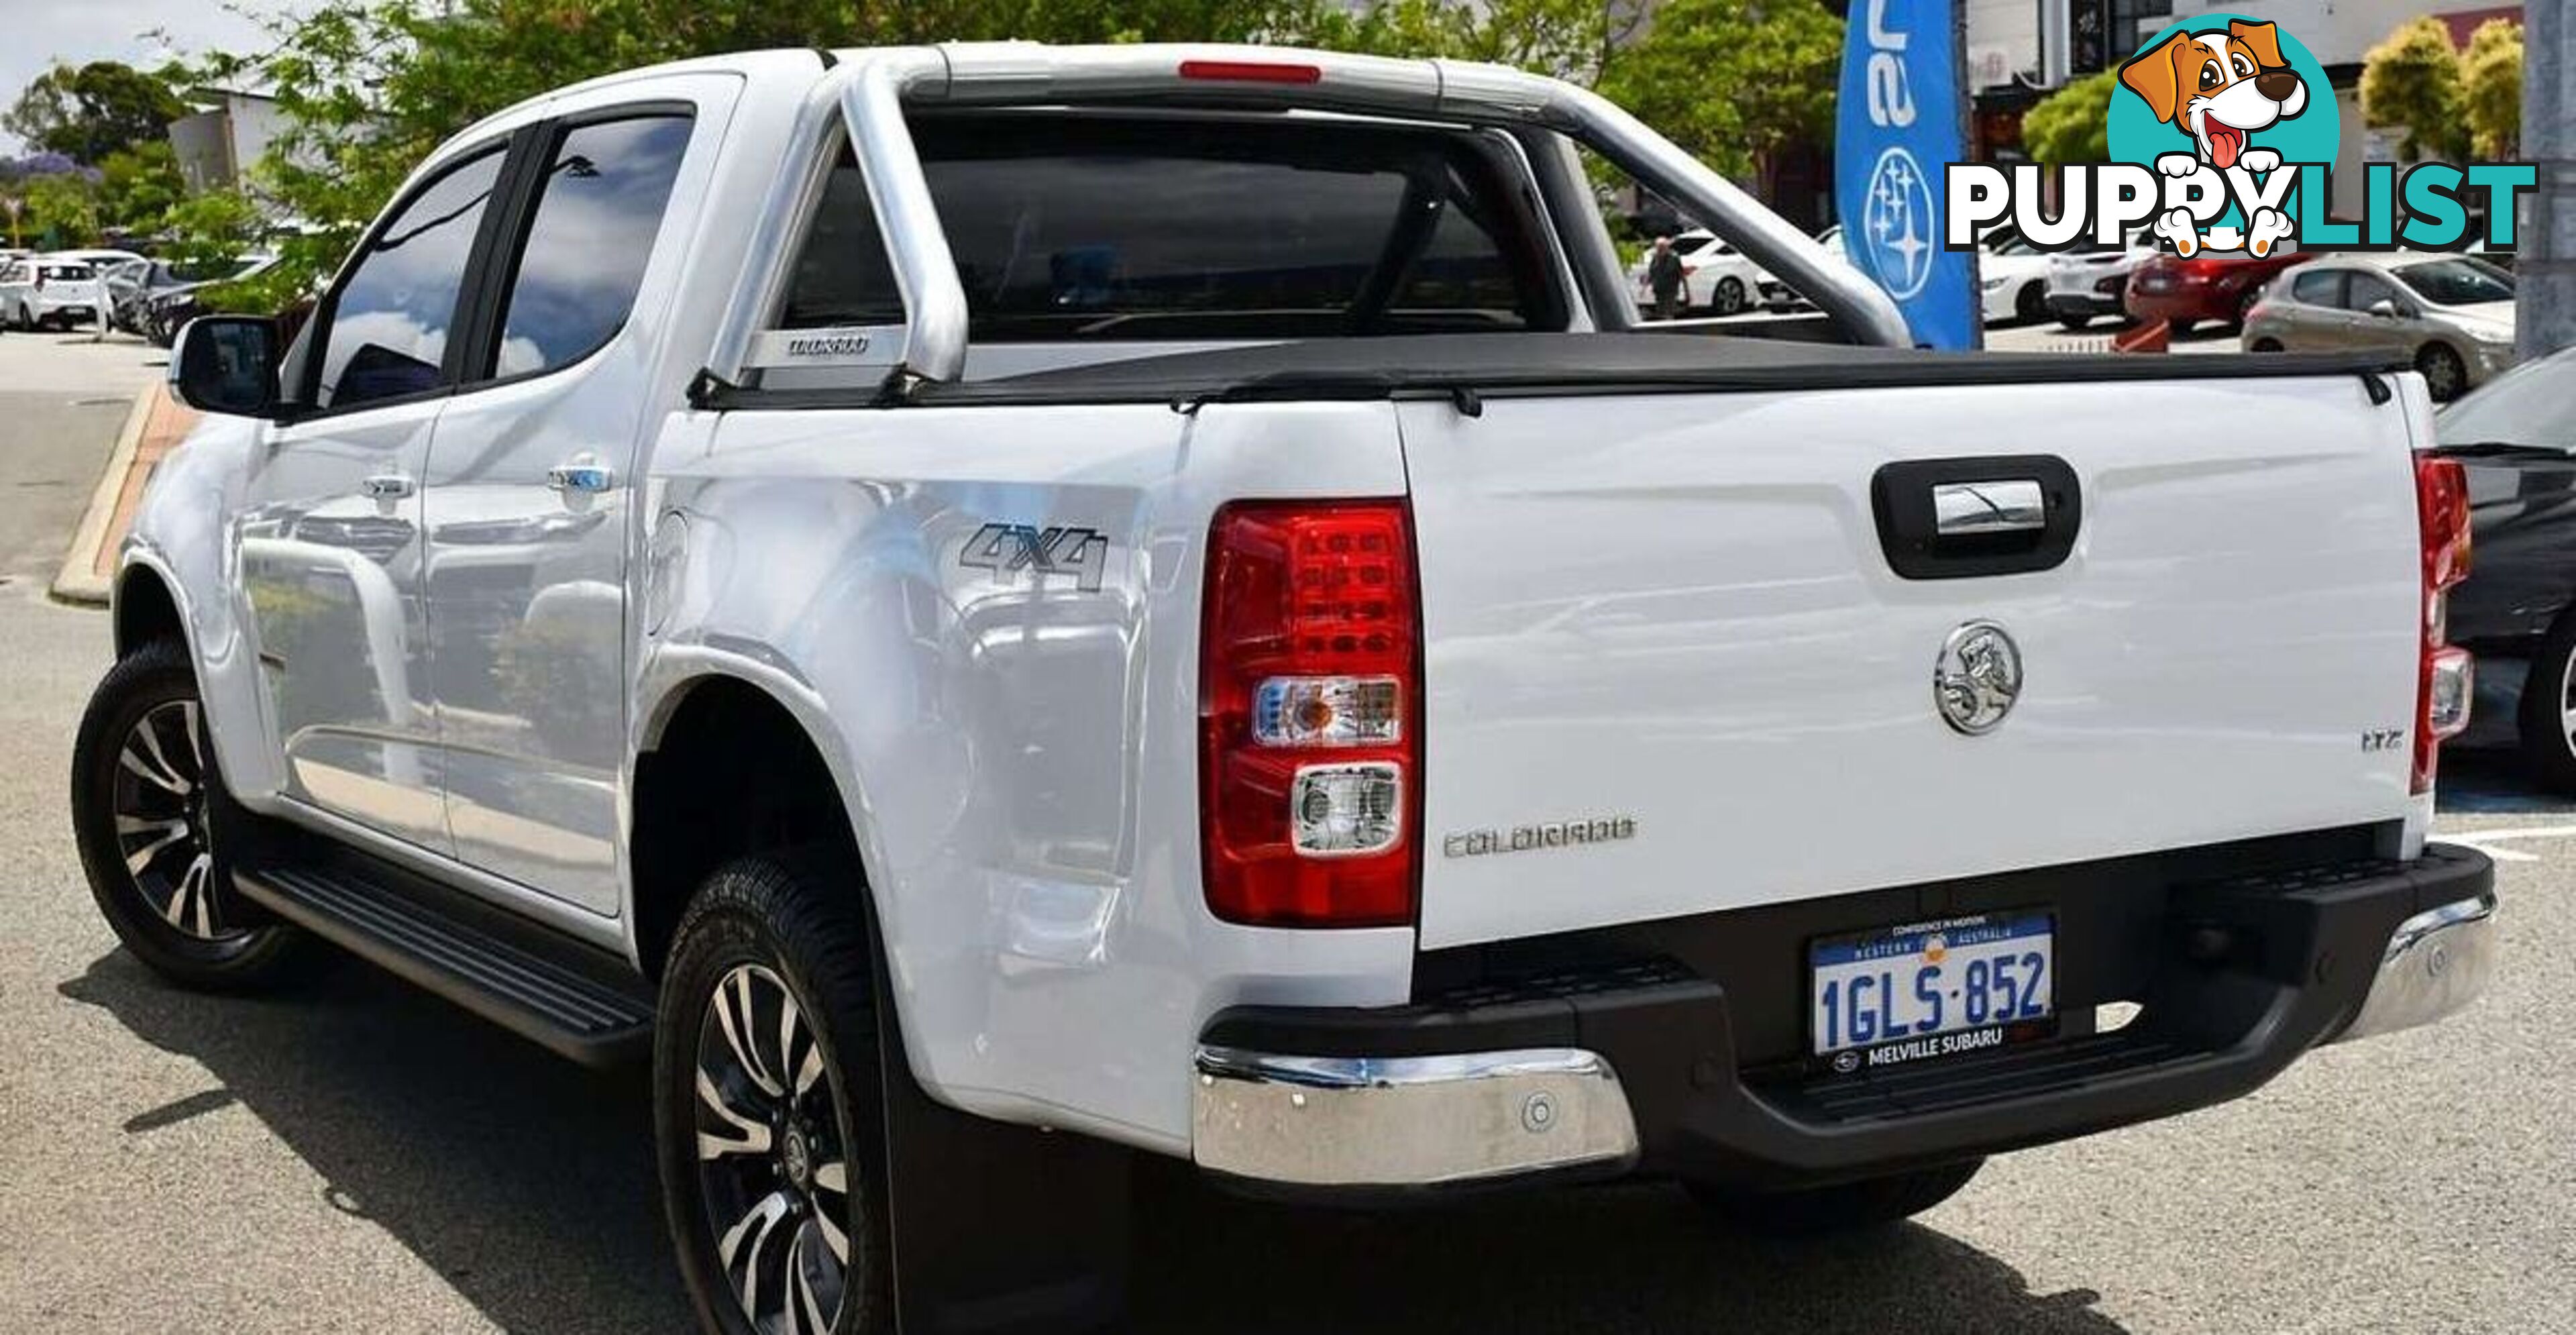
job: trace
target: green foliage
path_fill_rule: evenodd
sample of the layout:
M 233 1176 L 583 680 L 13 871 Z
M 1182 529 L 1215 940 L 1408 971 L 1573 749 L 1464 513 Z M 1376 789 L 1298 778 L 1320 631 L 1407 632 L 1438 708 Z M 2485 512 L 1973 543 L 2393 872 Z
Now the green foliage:
M 1354 11 L 1324 4 L 1300 11 L 1287 6 L 1263 32 L 1280 40 L 1363 54 L 1487 61 L 1543 72 L 1588 85 L 1598 82 L 1616 55 L 1624 58 L 1643 24 L 1646 5 L 1615 0 L 1486 0 L 1482 4 L 1450 0 L 1378 0 Z M 1669 6 L 1655 18 L 1658 26 L 1668 23 Z
M 1655 10 L 1653 27 L 1638 41 L 1616 53 L 1601 77 L 1598 90 L 1721 173 L 1744 176 L 1788 145 L 1831 133 L 1844 25 L 1815 0 L 1670 0 Z
M 110 153 L 102 162 L 98 194 L 99 211 L 105 224 L 139 234 L 160 231 L 170 210 L 184 198 L 185 190 L 174 151 L 166 140 L 152 140 Z
M 187 114 L 188 109 L 161 78 L 115 61 L 98 61 L 79 66 L 59 62 L 30 83 L 7 113 L 0 113 L 0 124 L 40 149 L 65 154 L 83 163 L 100 165 L 115 153 L 164 140 L 168 123 Z
M 2461 59 L 2465 111 L 2474 151 L 2481 157 L 2504 159 L 2518 157 L 2524 65 L 2524 33 L 2521 24 L 2502 18 L 2489 20 L 2476 29 Z
M 2070 83 L 2033 106 L 2023 117 L 2022 132 L 2026 150 L 2034 161 L 2052 167 L 2075 163 L 2097 163 L 2109 160 L 2107 133 L 2110 102 L 2118 85 L 2116 70 L 2107 70 Z
M 81 247 L 95 243 L 102 227 L 93 183 L 81 173 L 62 173 L 28 179 L 21 192 L 22 205 L 21 230 L 46 250 Z
M 2428 14 L 2399 27 L 2365 55 L 2359 96 L 2365 120 L 2369 125 L 2404 127 L 2400 153 L 2409 160 L 2464 157 L 2469 146 L 2459 57 L 2444 22 Z

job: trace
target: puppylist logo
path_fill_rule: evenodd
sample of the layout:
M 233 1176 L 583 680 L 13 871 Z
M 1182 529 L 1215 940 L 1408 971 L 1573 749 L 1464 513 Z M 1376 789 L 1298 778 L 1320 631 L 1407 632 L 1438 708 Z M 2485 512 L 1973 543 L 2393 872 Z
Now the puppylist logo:
M 2334 219 L 2328 211 L 2341 132 L 2331 83 L 2308 48 L 2273 22 L 2216 12 L 2173 24 L 2147 41 L 2119 70 L 2106 128 L 2112 163 L 2060 167 L 2055 217 L 2047 209 L 2044 168 L 2034 164 L 1950 163 L 1945 168 L 1945 248 L 1971 249 L 1980 230 L 2009 220 L 2034 248 L 2053 251 L 2085 243 L 2116 247 L 2131 230 L 2148 228 L 2163 246 L 2187 258 L 2202 251 L 2266 256 L 2286 247 L 2319 250 L 2461 250 L 2482 236 L 2491 250 L 2514 249 L 2517 194 L 2536 185 L 2537 167 L 2530 163 L 2363 163 L 2365 209 L 2359 222 Z M 2484 232 L 2472 232 L 2472 204 L 2485 216 Z

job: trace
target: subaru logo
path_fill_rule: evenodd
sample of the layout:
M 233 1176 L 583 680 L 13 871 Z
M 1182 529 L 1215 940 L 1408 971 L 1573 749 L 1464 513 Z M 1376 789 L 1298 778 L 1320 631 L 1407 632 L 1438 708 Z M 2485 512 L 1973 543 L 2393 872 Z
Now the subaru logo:
M 1942 646 L 1934 677 L 1935 702 L 1945 722 L 1961 734 L 1980 735 L 1998 727 L 2012 708 L 2022 688 L 2023 669 L 2019 649 L 2007 632 L 1994 622 L 1980 621 L 1965 624 L 1952 631 Z

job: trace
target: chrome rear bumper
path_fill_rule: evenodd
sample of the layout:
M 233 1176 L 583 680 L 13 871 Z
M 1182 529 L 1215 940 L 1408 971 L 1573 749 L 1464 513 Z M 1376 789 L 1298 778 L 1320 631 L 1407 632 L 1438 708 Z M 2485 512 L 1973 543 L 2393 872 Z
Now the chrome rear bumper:
M 1193 1155 L 1202 1169 L 1234 1177 L 1289 1185 L 1346 1188 L 1433 1186 L 1575 1169 L 1624 1170 L 1638 1155 L 1638 1134 L 1625 1094 L 1607 1061 L 1591 1051 L 1560 1048 L 1389 1058 L 1294 1057 L 1201 1046 L 1196 1055 Z
M 2496 930 L 2496 898 L 2492 890 L 2415 914 L 2400 924 L 2387 944 L 2371 988 L 2355 1019 L 2333 1042 L 2366 1038 L 2432 1023 L 2462 1009 L 2486 990 L 2495 969 L 2500 940 Z

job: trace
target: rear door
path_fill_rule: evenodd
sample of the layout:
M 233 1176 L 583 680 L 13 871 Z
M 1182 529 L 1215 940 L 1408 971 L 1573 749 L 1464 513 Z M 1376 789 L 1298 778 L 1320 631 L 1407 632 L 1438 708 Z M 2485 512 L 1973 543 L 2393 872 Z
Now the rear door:
M 1787 392 L 1487 398 L 1477 418 L 1435 401 L 1400 407 L 1419 540 L 1427 682 L 1423 944 L 1428 948 L 2403 817 L 2407 748 L 2366 748 L 2365 735 L 2412 719 L 2418 596 L 2411 475 L 2403 414 L 2372 406 L 2354 377 L 2068 384 L 1982 384 Z M 2007 451 L 2027 458 L 1955 476 L 2048 478 L 2053 516 L 2076 519 L 2061 560 L 2017 571 L 1958 560 L 1921 578 L 1898 574 L 1873 506 L 1873 484 L 1891 464 L 1981 459 Z M 1952 638 L 1979 622 L 2000 627 L 2018 649 L 2023 685 L 2007 716 L 1976 736 L 1945 720 L 1934 682 Z M 1932 485 L 1900 467 L 1900 492 Z
M 687 373 L 656 369 L 694 212 L 672 202 L 700 194 L 741 81 L 712 73 L 630 82 L 558 104 L 559 118 L 534 129 L 512 230 L 487 267 L 486 309 L 460 390 L 439 422 L 427 463 L 424 514 L 433 673 L 429 692 L 440 721 L 447 821 L 459 860 L 604 915 L 618 912 L 618 785 L 626 732 L 626 578 L 634 488 L 644 433 L 677 403 Z

